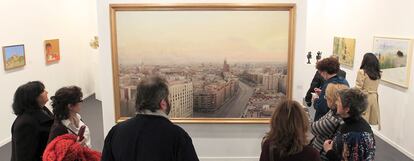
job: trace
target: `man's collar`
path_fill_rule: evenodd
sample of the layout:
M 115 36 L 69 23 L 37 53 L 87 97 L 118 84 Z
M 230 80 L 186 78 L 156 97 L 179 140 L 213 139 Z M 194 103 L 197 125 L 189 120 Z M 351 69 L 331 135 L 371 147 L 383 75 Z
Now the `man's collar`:
M 154 112 L 153 112 L 150 110 L 145 109 L 138 112 L 138 114 L 144 115 L 148 115 L 159 116 L 164 117 L 168 119 L 169 119 L 168 115 L 164 112 L 161 110 L 157 110 Z

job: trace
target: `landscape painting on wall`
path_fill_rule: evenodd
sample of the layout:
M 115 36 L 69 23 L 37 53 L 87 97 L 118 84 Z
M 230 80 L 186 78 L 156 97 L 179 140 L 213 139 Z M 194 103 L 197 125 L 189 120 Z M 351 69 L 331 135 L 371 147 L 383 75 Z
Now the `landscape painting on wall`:
M 374 37 L 373 51 L 378 58 L 380 63 L 380 68 L 382 71 L 382 80 L 408 89 L 409 84 L 410 72 L 411 61 L 412 51 L 412 40 L 410 39 L 388 38 L 384 37 Z
M 292 21 L 291 12 L 271 5 L 266 8 L 254 7 L 246 8 L 235 6 L 217 10 L 207 9 L 203 5 L 199 6 L 172 6 L 166 10 L 160 11 L 156 8 L 139 6 L 135 9 L 122 10 L 122 7 L 113 7 L 113 37 L 113 59 L 116 112 L 118 121 L 136 115 L 135 103 L 136 87 L 140 80 L 153 75 L 158 75 L 167 79 L 169 85 L 171 110 L 169 117 L 178 122 L 212 122 L 216 123 L 225 122 L 266 122 L 280 101 L 291 97 L 291 72 L 292 45 L 291 41 Z
M 59 39 L 53 39 L 51 40 L 45 40 L 44 43 L 46 63 L 48 64 L 52 63 L 57 62 L 60 60 L 60 52 L 59 43 Z
M 3 59 L 4 69 L 7 70 L 13 69 L 17 68 L 22 67 L 26 64 L 25 56 L 25 52 L 24 45 L 14 45 L 12 46 L 4 46 L 3 49 Z
M 340 64 L 343 65 L 350 67 L 353 67 L 354 62 L 355 50 L 355 45 L 356 39 L 338 37 L 334 37 L 333 50 L 333 55 L 334 55 L 338 56 Z

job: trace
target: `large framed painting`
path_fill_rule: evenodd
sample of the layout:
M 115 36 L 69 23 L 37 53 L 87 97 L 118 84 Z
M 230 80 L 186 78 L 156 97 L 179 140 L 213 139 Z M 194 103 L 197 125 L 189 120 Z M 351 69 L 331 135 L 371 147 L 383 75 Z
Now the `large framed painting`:
M 19 68 L 25 66 L 26 62 L 25 53 L 25 49 L 23 43 L 22 45 L 18 45 L 6 46 L 3 47 L 3 60 L 4 68 L 5 70 L 9 70 Z
M 175 123 L 268 123 L 271 115 L 281 100 L 291 99 L 292 91 L 293 56 L 295 28 L 295 4 L 171 4 L 166 5 L 152 4 L 112 4 L 110 6 L 113 73 L 116 121 L 121 121 L 136 115 L 135 104 L 136 86 L 142 79 L 151 75 L 159 75 L 167 79 L 170 90 L 170 102 L 172 109 L 169 115 Z
M 356 40 L 351 38 L 335 37 L 334 36 L 333 51 L 333 55 L 335 55 L 338 57 L 340 64 L 344 66 L 350 67 L 352 68 L 354 64 L 355 48 L 355 44 Z
M 409 88 L 410 76 L 411 63 L 412 51 L 412 39 L 395 38 L 381 37 L 374 37 L 373 51 L 378 58 L 380 63 L 380 68 L 382 71 L 382 76 L 381 80 L 405 88 Z

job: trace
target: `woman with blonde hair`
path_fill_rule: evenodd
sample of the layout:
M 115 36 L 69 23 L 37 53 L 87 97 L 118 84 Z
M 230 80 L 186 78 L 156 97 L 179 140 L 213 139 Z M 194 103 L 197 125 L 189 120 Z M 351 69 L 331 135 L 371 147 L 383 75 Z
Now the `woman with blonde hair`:
M 320 156 L 318 152 L 310 146 L 308 144 L 307 136 L 306 134 L 309 128 L 309 123 L 308 118 L 302 106 L 298 102 L 290 100 L 285 100 L 276 108 L 273 114 L 270 125 L 270 130 L 265 137 L 262 144 L 262 150 L 260 158 L 260 161 L 320 161 Z
M 342 121 L 342 119 L 337 115 L 336 114 L 336 104 L 335 106 L 336 98 L 339 96 L 337 92 L 343 89 L 348 89 L 349 87 L 344 84 L 332 83 L 327 86 L 326 91 L 326 95 L 325 95 L 327 102 L 328 108 L 330 109 L 327 114 L 326 114 L 317 121 L 313 122 L 311 125 L 311 131 L 314 136 L 316 136 L 312 140 L 312 146 L 317 150 L 320 152 L 321 158 L 323 160 L 329 160 L 326 158 L 326 154 L 323 150 L 323 145 L 325 140 L 333 138 L 335 133 L 337 132 Z

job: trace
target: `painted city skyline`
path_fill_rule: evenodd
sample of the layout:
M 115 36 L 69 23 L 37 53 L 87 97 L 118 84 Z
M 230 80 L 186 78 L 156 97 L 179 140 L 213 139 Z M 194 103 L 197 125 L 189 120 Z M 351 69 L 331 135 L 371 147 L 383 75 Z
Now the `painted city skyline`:
M 142 79 L 156 74 L 166 79 L 169 83 L 171 112 L 169 116 L 176 119 L 183 118 L 269 118 L 279 103 L 288 97 L 289 35 L 290 14 L 285 11 L 149 11 L 142 12 L 127 11 L 118 11 L 116 15 L 116 40 L 118 76 L 118 87 L 120 108 L 119 112 L 121 117 L 132 117 L 136 115 L 135 103 L 136 87 Z

